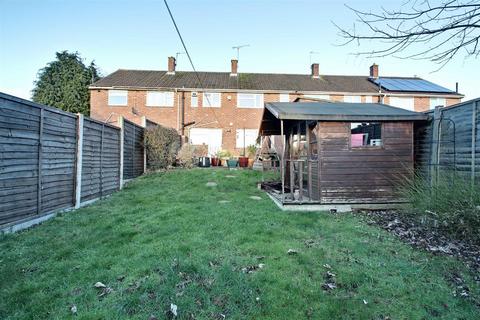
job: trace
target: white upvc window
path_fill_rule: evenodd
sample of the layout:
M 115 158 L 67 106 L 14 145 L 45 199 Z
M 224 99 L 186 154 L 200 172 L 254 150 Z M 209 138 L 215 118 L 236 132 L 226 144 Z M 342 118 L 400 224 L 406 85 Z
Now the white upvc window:
M 191 104 L 190 102 L 191 107 L 195 108 L 198 107 L 198 93 L 196 92 L 191 92 Z
M 242 93 L 238 93 L 237 96 L 237 107 L 240 108 L 263 108 L 264 104 L 264 99 L 263 94 L 256 94 Z
M 203 107 L 221 108 L 221 93 L 213 92 L 204 92 L 203 95 Z
M 315 95 L 307 95 L 303 96 L 306 98 L 310 98 L 324 100 L 330 100 L 330 95 L 326 94 L 317 94 Z
M 361 103 L 361 96 L 355 96 L 349 95 L 345 95 L 344 98 L 344 102 L 353 103 Z
M 371 96 L 365 96 L 365 103 L 372 103 L 373 101 L 373 97 Z
M 237 129 L 236 132 L 236 148 L 245 148 L 251 145 L 256 145 L 257 143 L 256 142 L 258 134 L 258 129 Z
M 430 109 L 434 109 L 436 106 L 440 106 L 445 107 L 446 105 L 446 100 L 445 98 L 437 97 L 431 97 L 430 100 Z
M 156 91 L 147 91 L 146 106 L 153 107 L 173 107 L 174 105 L 174 92 L 164 91 L 166 92 Z
M 412 97 L 394 97 L 390 96 L 389 99 L 390 103 L 388 104 L 395 107 L 402 108 L 408 110 L 414 111 L 414 98 Z
M 279 96 L 279 102 L 290 102 L 290 98 L 288 93 L 280 93 Z
M 127 106 L 128 102 L 128 91 L 126 90 L 108 90 L 108 105 L 113 106 Z

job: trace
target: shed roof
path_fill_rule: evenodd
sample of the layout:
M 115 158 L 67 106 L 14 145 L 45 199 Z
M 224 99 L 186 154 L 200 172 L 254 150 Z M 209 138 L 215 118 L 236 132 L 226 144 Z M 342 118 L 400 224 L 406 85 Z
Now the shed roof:
M 293 120 L 339 121 L 354 122 L 379 121 L 411 121 L 428 120 L 427 114 L 407 110 L 383 104 L 375 103 L 356 103 L 334 102 L 275 102 L 273 103 L 266 103 L 261 125 L 260 130 L 260 135 L 273 135 L 280 134 L 280 120 Z
M 266 108 L 278 119 L 287 120 L 314 120 L 337 121 L 403 121 L 426 120 L 427 116 L 422 113 L 407 110 L 378 103 L 350 103 L 340 102 L 336 103 L 326 102 L 275 102 L 266 104 Z

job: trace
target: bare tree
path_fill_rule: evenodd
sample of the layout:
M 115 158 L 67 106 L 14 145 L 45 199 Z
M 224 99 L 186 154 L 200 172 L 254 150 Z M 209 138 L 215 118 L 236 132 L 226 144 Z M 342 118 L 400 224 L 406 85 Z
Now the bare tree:
M 342 45 L 353 43 L 375 42 L 380 44 L 379 48 L 369 51 L 360 51 L 355 54 L 371 57 L 393 56 L 405 59 L 425 59 L 440 64 L 439 70 L 455 56 L 460 54 L 477 58 L 480 54 L 480 0 L 441 0 L 434 3 L 427 0 L 420 1 L 416 0 L 411 0 L 401 5 L 400 9 L 391 11 L 382 7 L 379 13 L 362 11 L 346 6 L 355 13 L 358 19 L 350 30 L 336 25 L 339 30 L 341 37 L 345 39 Z

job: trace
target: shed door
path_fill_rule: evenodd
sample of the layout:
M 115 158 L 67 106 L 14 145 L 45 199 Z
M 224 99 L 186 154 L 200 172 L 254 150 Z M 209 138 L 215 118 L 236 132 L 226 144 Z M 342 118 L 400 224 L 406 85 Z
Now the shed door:
M 204 144 L 208 145 L 208 151 L 210 155 L 214 155 L 216 153 L 221 149 L 222 145 L 222 129 L 204 128 L 192 128 L 190 131 L 190 143 L 194 145 L 200 145 Z

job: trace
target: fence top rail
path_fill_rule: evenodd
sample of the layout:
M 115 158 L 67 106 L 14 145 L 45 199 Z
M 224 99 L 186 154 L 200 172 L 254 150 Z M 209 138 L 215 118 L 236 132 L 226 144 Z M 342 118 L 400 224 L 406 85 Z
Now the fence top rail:
M 106 126 L 116 130 L 121 130 L 118 127 L 108 123 L 100 121 L 100 120 L 93 119 L 89 117 L 85 116 L 84 118 L 84 122 L 85 120 L 93 122 L 97 124 Z
M 138 128 L 142 128 L 143 130 L 143 127 L 125 118 L 123 118 L 123 121 L 135 126 Z
M 1 98 L 19 103 L 37 108 L 47 110 L 51 112 L 59 114 L 73 118 L 77 118 L 77 114 L 61 110 L 57 108 L 41 104 L 28 100 L 24 99 L 0 92 L 0 98 Z M 114 129 L 119 130 L 119 128 L 111 124 L 107 123 L 97 120 L 91 118 L 87 116 L 84 116 L 84 119 L 89 121 L 110 127 Z
M 461 102 L 457 104 L 440 108 L 441 112 L 456 108 L 468 105 L 476 104 L 474 103 L 480 104 L 480 98 L 477 98 L 462 102 Z M 430 111 L 426 111 L 423 113 L 429 114 L 434 112 L 434 110 L 428 110 Z
M 19 103 L 31 106 L 36 108 L 48 110 L 48 111 L 56 113 L 74 118 L 76 118 L 76 114 L 75 114 L 65 111 L 49 106 L 33 102 L 33 101 L 28 100 L 17 97 L 1 92 L 0 93 L 0 98 L 1 98 Z

